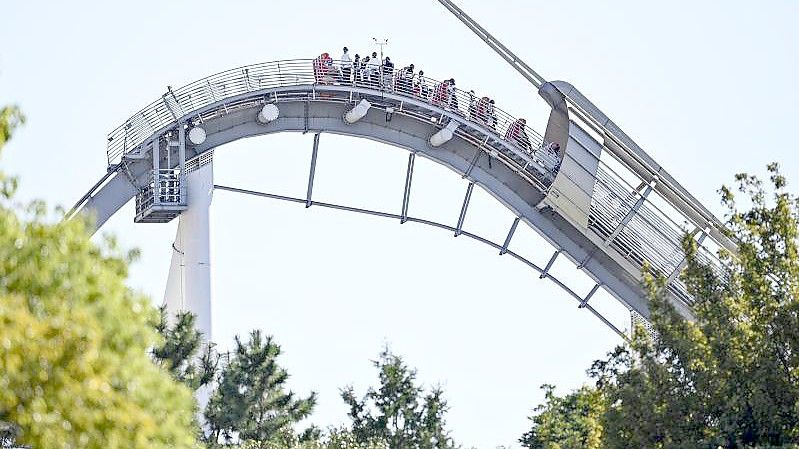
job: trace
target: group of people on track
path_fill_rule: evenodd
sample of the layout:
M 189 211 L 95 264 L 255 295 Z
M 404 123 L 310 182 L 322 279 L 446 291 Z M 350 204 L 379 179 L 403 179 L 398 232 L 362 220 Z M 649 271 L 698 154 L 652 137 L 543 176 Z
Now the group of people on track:
M 466 115 L 459 107 L 459 92 L 455 88 L 455 80 L 451 78 L 440 83 L 426 78 L 422 69 L 416 73 L 414 63 L 395 71 L 395 65 L 388 55 L 381 59 L 375 51 L 362 58 L 358 53 L 351 57 L 348 48 L 344 47 L 340 60 L 335 63 L 328 53 L 323 53 L 313 60 L 314 77 L 317 84 L 332 84 L 359 85 L 392 91 L 424 99 L 433 105 L 468 117 L 468 119 L 488 127 L 496 132 L 499 120 L 496 112 L 494 100 L 487 97 L 477 97 L 473 90 L 468 93 L 469 103 Z M 520 118 L 509 124 L 504 135 L 505 139 L 515 143 L 531 154 L 534 150 L 526 130 L 526 119 Z M 559 146 L 554 142 L 543 149 L 559 161 Z M 460 97 L 466 97 L 461 92 Z

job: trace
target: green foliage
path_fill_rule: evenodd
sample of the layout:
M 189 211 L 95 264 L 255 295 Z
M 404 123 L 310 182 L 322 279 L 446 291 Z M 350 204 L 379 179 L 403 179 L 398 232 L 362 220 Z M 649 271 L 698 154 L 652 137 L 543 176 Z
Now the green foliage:
M 55 448 L 190 448 L 195 444 L 191 429 L 193 400 L 188 390 L 172 381 L 168 375 L 152 363 L 147 354 L 149 348 L 157 343 L 157 335 L 151 328 L 156 316 L 144 297 L 134 294 L 125 284 L 128 260 L 109 240 L 99 247 L 90 241 L 85 222 L 75 221 L 52 223 L 42 203 L 36 202 L 24 208 L 8 204 L 14 190 L 4 181 L 3 196 L 7 199 L 0 202 L 0 361 L 0 420 L 6 428 L 12 422 L 18 434 L 18 442 L 40 449 Z M 8 140 L 11 129 L 22 120 L 19 113 L 7 108 L 0 111 L 0 148 Z
M 693 322 L 683 319 L 661 294 L 665 279 L 647 276 L 651 299 L 651 319 L 657 338 L 653 339 L 645 332 L 638 332 L 630 345 L 616 348 L 606 359 L 595 362 L 588 373 L 596 380 L 597 390 L 582 389 L 560 398 L 548 391 L 546 404 L 539 407 L 531 430 L 521 440 L 528 447 L 584 447 L 562 445 L 565 438 L 587 415 L 593 394 L 603 399 L 596 404 L 604 408 L 596 428 L 602 431 L 602 448 L 799 448 L 799 229 L 799 200 L 785 190 L 787 183 L 775 163 L 768 166 L 772 193 L 768 193 L 757 177 L 741 174 L 736 176 L 737 189 L 723 187 L 720 192 L 728 213 L 728 236 L 739 245 L 736 254 L 721 252 L 725 267 L 709 267 L 694 237 L 686 235 L 683 242 L 688 264 L 681 277 L 696 299 Z M 740 193 L 745 201 L 742 207 L 738 202 Z
M 519 441 L 523 447 L 534 449 L 598 449 L 602 447 L 602 429 L 601 420 L 605 407 L 604 400 L 600 391 L 590 387 L 583 387 L 563 397 L 559 397 L 554 394 L 554 385 L 544 385 L 545 395 L 545 403 L 535 409 L 536 414 L 530 418 L 533 423 L 532 429 L 523 435 Z
M 24 123 L 24 117 L 17 107 L 13 106 L 0 107 L 0 154 L 5 145 L 10 139 L 13 132 L 16 127 Z M 0 198 L 11 198 L 16 190 L 17 184 L 16 178 L 9 178 L 0 171 Z
M 295 436 L 291 429 L 291 425 L 307 417 L 311 412 L 316 400 L 315 392 L 305 398 L 297 398 L 293 392 L 286 390 L 285 384 L 288 379 L 288 373 L 276 363 L 281 351 L 271 336 L 263 338 L 259 330 L 251 331 L 249 342 L 243 342 L 236 336 L 236 349 L 230 356 L 229 362 L 221 371 L 218 388 L 213 392 L 205 411 L 205 415 L 210 431 L 209 441 L 214 444 L 221 441 L 230 442 L 236 437 L 241 441 L 258 448 L 282 447 L 289 446 Z
M 366 444 L 376 441 L 385 441 L 389 449 L 438 449 L 453 448 L 454 444 L 445 429 L 445 415 L 448 408 L 441 388 L 434 388 L 426 395 L 423 388 L 416 385 L 416 372 L 408 367 L 399 356 L 393 355 L 387 347 L 373 364 L 379 371 L 380 386 L 377 390 L 370 388 L 362 399 L 357 399 L 351 386 L 342 391 L 342 397 L 350 408 L 349 415 L 352 421 L 352 432 L 359 444 Z
M 160 320 L 156 327 L 156 329 L 163 339 L 163 344 L 153 349 L 152 353 L 156 363 L 163 367 L 171 373 L 174 379 L 186 385 L 193 391 L 212 382 L 216 376 L 219 358 L 213 350 L 213 344 L 209 343 L 205 345 L 202 354 L 198 356 L 203 340 L 203 336 L 195 327 L 195 316 L 190 312 L 179 312 L 174 318 L 174 324 L 170 326 L 166 310 L 163 306 L 160 310 Z
M 742 174 L 736 176 L 737 194 L 743 194 L 746 206 L 742 211 L 732 188 L 721 188 L 722 199 L 728 210 L 729 236 L 738 242 L 738 254 L 722 254 L 728 266 L 722 273 L 706 265 L 695 240 L 687 236 L 684 241 L 688 264 L 682 278 L 696 298 L 695 321 L 685 321 L 659 294 L 652 297 L 652 321 L 659 338 L 653 341 L 640 335 L 629 349 L 617 349 L 606 361 L 596 363 L 592 370 L 612 405 L 604 417 L 607 447 L 665 448 L 698 447 L 788 447 L 799 442 L 799 270 L 797 238 L 799 234 L 799 202 L 785 190 L 786 182 L 775 163 L 768 166 L 773 193 L 768 194 L 758 178 Z M 656 293 L 662 280 L 650 279 L 651 290 Z
M 366 443 L 360 443 L 352 432 L 346 428 L 332 428 L 323 434 L 316 434 L 313 439 L 305 440 L 298 436 L 289 437 L 287 440 L 270 443 L 264 446 L 260 446 L 258 442 L 246 442 L 240 445 L 239 449 L 259 449 L 263 447 L 271 449 L 386 449 L 387 445 L 381 441 L 374 441 Z

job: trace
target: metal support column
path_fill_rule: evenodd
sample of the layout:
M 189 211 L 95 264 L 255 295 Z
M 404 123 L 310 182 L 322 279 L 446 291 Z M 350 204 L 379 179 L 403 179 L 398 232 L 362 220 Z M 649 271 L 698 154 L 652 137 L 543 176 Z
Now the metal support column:
M 467 190 L 459 217 L 454 235 L 456 237 L 460 235 L 461 233 L 467 210 L 470 200 L 474 186 L 474 182 L 470 182 L 467 188 Z
M 407 221 L 408 214 L 409 200 L 411 189 L 411 185 L 414 166 L 415 158 L 415 153 L 410 153 L 408 161 L 408 165 L 406 174 L 405 187 L 404 191 L 403 200 L 401 212 L 401 224 Z
M 316 133 L 314 136 L 314 140 L 312 154 L 309 177 L 306 200 L 306 209 L 312 205 L 312 198 L 313 184 L 318 152 L 320 133 Z
M 516 217 L 514 220 L 512 225 L 503 244 L 502 248 L 499 253 L 499 255 L 504 255 L 507 251 L 512 238 L 519 223 L 521 217 Z
M 561 252 L 560 248 L 554 252 L 554 253 L 546 265 L 544 269 L 540 275 L 540 279 L 544 279 L 548 274 L 548 272 Z
M 635 204 L 631 208 L 621 222 L 619 223 L 611 234 L 604 242 L 605 246 L 610 245 L 613 241 L 631 220 L 646 200 L 649 195 L 652 191 L 656 181 L 655 179 L 647 185 L 645 190 L 639 197 Z
M 178 128 L 178 156 L 179 174 L 178 183 L 180 198 L 180 202 L 187 205 L 187 186 L 185 168 L 185 147 L 186 149 L 185 140 L 185 134 L 186 132 L 184 123 L 179 123 Z
M 598 283 L 597 283 L 584 298 L 583 298 L 578 306 L 578 308 L 585 308 L 588 303 L 588 302 L 596 292 L 602 284 Z
M 151 179 L 153 180 L 153 188 L 152 192 L 153 198 L 153 204 L 160 204 L 160 187 L 159 183 L 160 165 L 160 138 L 156 137 L 153 142 L 152 158 L 153 160 L 153 171 Z M 166 150 L 169 151 L 169 148 Z

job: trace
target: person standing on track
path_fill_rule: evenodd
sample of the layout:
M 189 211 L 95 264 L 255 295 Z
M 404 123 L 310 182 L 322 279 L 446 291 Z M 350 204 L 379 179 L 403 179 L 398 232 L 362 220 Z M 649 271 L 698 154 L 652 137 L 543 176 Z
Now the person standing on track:
M 353 63 L 348 53 L 348 47 L 343 47 L 343 53 L 341 57 L 341 69 L 342 83 L 347 84 L 351 84 L 352 80 L 352 73 Z

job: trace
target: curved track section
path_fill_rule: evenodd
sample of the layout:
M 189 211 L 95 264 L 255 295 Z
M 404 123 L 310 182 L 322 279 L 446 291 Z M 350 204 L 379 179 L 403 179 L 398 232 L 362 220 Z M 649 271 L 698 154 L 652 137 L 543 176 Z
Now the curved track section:
M 94 214 L 97 228 L 129 201 L 152 186 L 153 167 L 168 170 L 212 154 L 213 150 L 238 139 L 281 132 L 332 133 L 369 139 L 409 150 L 412 158 L 420 156 L 442 164 L 469 181 L 469 189 L 480 186 L 545 238 L 555 249 L 547 267 L 542 268 L 522 259 L 545 278 L 556 257 L 565 256 L 597 283 L 587 296 L 582 297 L 556 279 L 549 277 L 591 311 L 588 300 L 598 288 L 603 287 L 630 309 L 644 317 L 649 317 L 647 296 L 640 282 L 640 272 L 622 263 L 583 229 L 544 203 L 556 173 L 544 154 L 544 138 L 528 127 L 529 144 L 507 136 L 516 119 L 497 108 L 490 116 L 474 113 L 469 95 L 457 90 L 451 94 L 456 101 L 420 96 L 412 85 L 400 84 L 399 73 L 389 82 L 342 83 L 328 75 L 320 76 L 311 60 L 294 60 L 262 64 L 229 70 L 167 93 L 135 115 L 109 135 L 108 155 L 109 171 L 72 209 Z M 401 213 L 379 213 L 392 218 L 434 225 L 475 238 L 506 253 L 508 244 L 500 245 L 461 231 L 462 219 L 454 226 L 408 217 L 404 204 Z M 365 99 L 371 105 L 363 117 L 351 124 L 342 118 Z M 265 105 L 275 105 L 279 110 L 279 117 L 267 123 L 257 117 Z M 447 129 L 454 130 L 451 139 L 436 147 L 431 146 L 431 136 Z M 184 137 L 192 127 L 201 127 L 206 137 L 195 145 Z M 690 315 L 690 305 L 668 292 L 681 314 Z M 438 85 L 435 81 L 423 79 L 420 86 L 435 89 Z M 178 155 L 177 139 L 185 146 L 185 154 Z M 290 198 L 314 205 L 309 190 L 306 200 Z M 468 191 L 462 215 L 468 205 Z M 508 236 L 508 242 L 515 228 L 516 221 Z M 162 156 L 155 162 L 154 153 Z

